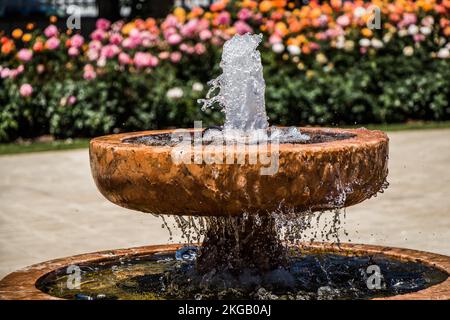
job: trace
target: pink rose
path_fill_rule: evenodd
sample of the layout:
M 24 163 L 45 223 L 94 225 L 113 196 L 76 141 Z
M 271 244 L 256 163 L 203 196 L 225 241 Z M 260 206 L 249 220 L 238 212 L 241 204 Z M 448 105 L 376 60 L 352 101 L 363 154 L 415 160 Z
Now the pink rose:
M 323 14 L 317 18 L 317 22 L 318 22 L 320 26 L 322 26 L 326 25 L 328 21 L 328 17 L 325 15 Z
M 110 40 L 109 38 L 111 44 L 119 45 L 122 42 L 123 38 L 119 33 L 114 33 L 110 36 Z
M 45 45 L 48 49 L 53 50 L 59 47 L 60 43 L 60 41 L 59 39 L 55 37 L 51 37 L 46 41 Z
M 164 29 L 173 27 L 177 27 L 178 25 L 178 20 L 175 16 L 170 14 L 166 18 L 163 22 L 161 26 Z
M 252 14 L 250 10 L 246 8 L 244 8 L 240 10 L 237 15 L 238 19 L 245 21 L 246 20 L 250 18 Z
M 97 40 L 94 40 L 89 43 L 89 49 L 98 50 L 100 50 L 102 46 L 102 43 L 101 42 Z
M 160 52 L 158 56 L 160 58 L 158 59 L 164 60 L 168 59 L 170 57 L 170 53 L 166 51 L 162 51 L 164 52 Z
M 111 45 L 106 45 L 101 49 L 100 56 L 103 57 L 110 59 L 111 58 L 117 55 L 120 51 L 119 47 L 113 44 L 109 44 Z
M 98 29 L 91 33 L 91 39 L 101 41 L 105 39 L 106 37 L 106 33 L 105 31 L 101 29 Z
M 0 72 L 0 76 L 2 79 L 7 78 L 10 76 L 10 69 L 8 68 L 3 68 Z
M 406 27 L 412 24 L 416 24 L 417 20 L 417 16 L 413 13 L 406 13 L 403 15 L 403 19 L 398 23 L 398 27 L 401 28 Z
M 149 53 L 139 52 L 137 52 L 134 57 L 134 63 L 138 68 L 153 67 L 157 65 L 159 61 L 157 60 L 159 59 Z
M 167 40 L 171 35 L 178 33 L 176 32 L 178 31 L 174 28 L 169 28 L 163 31 L 164 38 Z
M 420 42 L 425 40 L 425 36 L 422 34 L 415 34 L 413 37 L 414 41 L 416 42 Z
M 197 30 L 200 31 L 204 30 L 209 28 L 210 23 L 208 22 L 210 21 L 204 18 L 203 18 L 199 20 L 197 24 Z
M 171 45 L 175 45 L 179 44 L 182 40 L 182 37 L 178 34 L 173 34 L 168 37 L 168 43 Z
M 311 50 L 316 51 L 314 50 L 318 50 L 320 49 L 320 45 L 318 43 L 314 42 L 310 42 L 309 46 Z
M 84 78 L 86 80 L 91 80 L 95 78 L 96 78 L 96 73 L 92 65 L 88 64 L 84 67 L 83 79 Z
M 89 60 L 92 61 L 97 60 L 99 57 L 99 51 L 93 49 L 89 49 L 86 54 Z
M 272 34 L 269 39 L 269 43 L 272 45 L 277 43 L 281 43 L 282 42 L 282 38 L 277 34 Z
M 181 51 L 186 52 L 187 52 L 189 47 L 186 43 L 182 43 L 179 47 Z
M 27 83 L 23 84 L 22 84 L 19 90 L 21 96 L 26 97 L 31 96 L 32 92 L 33 94 L 33 89 L 31 85 Z
M 36 66 L 36 70 L 38 74 L 42 74 L 45 70 L 45 66 L 42 64 L 40 64 Z
M 137 39 L 131 38 L 130 37 L 125 39 L 122 42 L 122 46 L 127 49 L 132 49 L 136 48 L 139 44 L 140 43 L 135 40 Z
M 70 47 L 68 51 L 68 54 L 73 57 L 74 56 L 78 56 L 79 54 L 79 49 L 76 47 Z
M 18 50 L 20 51 L 17 54 L 18 59 L 24 62 L 27 62 L 31 60 L 33 55 L 33 54 L 32 50 L 23 48 L 25 49 Z
M 202 41 L 205 41 L 211 38 L 212 36 L 212 35 L 211 31 L 206 29 L 207 30 L 202 30 L 199 34 L 199 36 Z
M 111 23 L 109 20 L 102 18 L 101 18 L 96 21 L 96 28 L 101 30 L 105 30 L 105 31 L 110 27 Z
M 214 24 L 217 25 L 229 25 L 231 21 L 231 16 L 229 12 L 223 11 L 219 15 L 218 14 L 214 20 Z
M 123 65 L 126 65 L 131 63 L 132 61 L 130 57 L 127 53 L 121 52 L 118 57 L 119 63 Z
M 72 95 L 67 98 L 67 103 L 68 105 L 72 105 L 76 103 L 77 99 L 75 96 Z
M 84 40 L 83 36 L 79 35 L 80 34 L 76 34 L 70 38 L 70 43 L 72 47 L 79 48 L 84 44 Z
M 182 56 L 181 52 L 177 51 L 170 53 L 170 58 L 171 62 L 176 63 L 177 63 L 181 60 Z
M 241 35 L 245 34 L 246 33 L 250 33 L 254 30 L 245 22 L 243 21 L 237 21 L 234 25 L 235 29 L 236 27 L 236 32 Z
M 211 42 L 213 45 L 218 46 L 222 45 L 223 41 L 222 39 L 216 36 L 214 36 L 213 38 L 212 36 Z
M 49 38 L 56 36 L 58 36 L 59 33 L 57 27 L 54 25 L 49 25 L 44 31 L 45 36 Z
M 337 18 L 336 22 L 343 27 L 348 26 L 350 23 L 350 18 L 346 15 L 342 15 Z
M 205 46 L 201 43 L 197 43 L 194 47 L 195 53 L 198 55 L 203 55 L 206 51 L 206 50 Z
M 194 20 L 191 20 L 187 23 L 181 27 L 180 32 L 184 37 L 187 37 L 192 38 L 194 35 L 197 29 L 198 21 L 197 19 L 192 19 Z

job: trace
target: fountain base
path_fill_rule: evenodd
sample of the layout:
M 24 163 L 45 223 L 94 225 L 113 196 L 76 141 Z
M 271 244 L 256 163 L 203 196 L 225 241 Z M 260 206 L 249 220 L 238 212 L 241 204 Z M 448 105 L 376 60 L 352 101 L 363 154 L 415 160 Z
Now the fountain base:
M 114 269 L 110 266 L 127 266 L 128 261 L 141 261 L 150 257 L 155 260 L 162 260 L 169 255 L 173 257 L 173 252 L 182 246 L 180 245 L 166 245 L 162 246 L 153 246 L 107 251 L 80 255 L 41 263 L 10 274 L 0 281 L 0 299 L 61 299 L 61 296 L 57 296 L 55 291 L 51 294 L 45 291 L 48 285 L 59 277 L 66 277 L 67 266 L 77 265 L 83 270 L 94 270 L 103 266 Z M 450 280 L 448 276 L 450 272 L 450 257 L 441 255 L 413 250 L 365 245 L 343 244 L 338 248 L 332 244 L 322 243 L 316 243 L 302 247 L 298 247 L 302 253 L 323 255 L 330 254 L 340 256 L 365 257 L 378 257 L 395 260 L 399 263 L 406 263 L 406 270 L 415 266 L 431 268 L 443 276 L 441 280 L 429 286 L 416 291 L 398 295 L 393 294 L 382 297 L 375 295 L 364 298 L 401 299 L 450 299 Z M 152 280 L 149 273 L 138 273 L 134 272 L 132 277 L 128 277 L 129 280 L 134 277 L 134 281 L 140 279 L 135 276 L 146 276 L 148 280 Z M 73 295 L 64 297 L 82 299 L 88 297 L 76 291 L 69 291 Z M 155 299 L 159 297 L 148 293 L 139 296 L 139 298 Z M 104 298 L 136 299 L 136 296 L 125 296 L 120 297 L 102 296 Z M 124 289 L 127 285 L 126 281 L 127 277 L 123 277 L 121 285 Z M 145 290 L 152 290 L 147 281 L 147 288 L 140 286 Z M 89 283 L 89 279 L 83 284 L 82 282 L 81 288 Z M 331 298 L 325 292 L 324 298 Z M 322 291 L 327 291 L 327 288 L 322 288 Z M 142 281 L 136 281 L 142 285 Z

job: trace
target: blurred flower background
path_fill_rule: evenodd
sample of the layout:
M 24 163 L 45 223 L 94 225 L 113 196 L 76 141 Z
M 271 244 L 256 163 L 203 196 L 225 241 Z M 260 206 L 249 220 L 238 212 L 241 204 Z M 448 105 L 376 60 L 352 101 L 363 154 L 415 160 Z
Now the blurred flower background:
M 57 138 L 86 137 L 115 132 L 173 127 L 191 127 L 194 120 L 202 120 L 207 124 L 220 124 L 222 115 L 218 110 L 201 111 L 196 101 L 207 93 L 207 81 L 220 73 L 219 63 L 223 43 L 235 34 L 262 33 L 265 39 L 261 49 L 266 83 L 266 104 L 271 123 L 282 125 L 343 125 L 403 122 L 413 120 L 450 120 L 450 41 L 450 0 L 428 0 L 312 1 L 302 6 L 286 0 L 262 1 L 248 0 L 238 1 L 215 1 L 207 8 L 195 7 L 189 10 L 177 6 L 163 19 L 146 18 L 112 22 L 102 18 L 97 20 L 95 29 L 87 38 L 73 30 L 56 28 L 57 17 L 51 17 L 48 26 L 39 30 L 32 23 L 9 32 L 1 32 L 0 73 L 0 142 L 51 134 Z M 372 27 L 374 8 L 380 8 L 380 28 Z

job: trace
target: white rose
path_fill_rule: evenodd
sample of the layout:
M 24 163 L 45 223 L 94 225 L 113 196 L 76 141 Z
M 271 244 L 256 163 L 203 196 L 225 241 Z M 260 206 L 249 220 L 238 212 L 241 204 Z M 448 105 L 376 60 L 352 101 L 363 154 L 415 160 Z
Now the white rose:
M 442 59 L 446 59 L 449 58 L 450 52 L 450 50 L 447 48 L 442 48 L 438 51 L 437 56 Z
M 192 85 L 192 90 L 195 91 L 199 92 L 203 91 L 204 87 L 202 83 L 196 82 Z
M 184 93 L 182 89 L 178 87 L 174 87 L 174 88 L 169 89 L 166 94 L 167 98 L 172 99 L 179 99 L 183 97 Z
M 417 34 L 419 31 L 419 29 L 417 25 L 411 24 L 408 28 L 408 34 L 413 35 Z
M 413 47 L 409 46 L 406 46 L 405 48 L 404 46 L 403 53 L 405 56 L 412 56 L 414 54 L 414 50 Z
M 371 41 L 372 48 L 373 47 L 377 49 L 382 48 L 384 44 L 383 43 L 381 40 L 375 38 L 374 37 Z
M 272 50 L 276 53 L 281 53 L 283 52 L 285 48 L 283 44 L 281 43 L 276 43 L 272 45 Z
M 387 43 L 392 39 L 392 33 L 387 33 L 383 36 L 383 40 L 386 44 Z
M 340 49 L 344 48 L 345 44 L 345 38 L 343 36 L 339 36 L 337 39 L 336 46 L 336 48 Z
M 354 16 L 358 18 L 363 16 L 366 12 L 366 10 L 362 7 L 357 7 L 354 11 Z
M 97 66 L 102 67 L 104 67 L 106 64 L 106 59 L 103 57 L 102 57 L 98 59 L 97 62 Z
M 403 37 L 407 35 L 408 33 L 408 31 L 404 29 L 400 29 L 402 30 L 399 30 L 398 35 L 401 37 Z
M 344 44 L 344 48 L 346 51 L 350 51 L 354 49 L 354 45 L 355 45 L 353 41 L 351 40 L 347 40 L 347 42 L 346 40 Z
M 431 33 L 431 29 L 429 27 L 425 26 L 420 28 L 420 32 L 425 35 L 429 35 Z
M 362 47 L 367 47 L 371 45 L 371 41 L 370 40 L 366 38 L 362 38 L 361 40 L 360 38 L 359 45 Z
M 287 48 L 288 52 L 292 55 L 296 56 L 300 54 L 301 52 L 300 48 L 296 45 L 289 45 Z

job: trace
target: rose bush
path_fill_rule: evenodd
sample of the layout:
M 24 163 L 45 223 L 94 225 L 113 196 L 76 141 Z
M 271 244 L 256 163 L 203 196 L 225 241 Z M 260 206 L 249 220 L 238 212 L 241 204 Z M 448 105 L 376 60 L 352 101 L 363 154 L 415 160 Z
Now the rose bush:
M 58 30 L 53 23 L 43 30 L 37 30 L 30 24 L 24 30 L 16 29 L 9 35 L 3 34 L 1 38 L 0 67 L 0 140 L 10 141 L 20 137 L 31 137 L 49 133 L 59 137 L 91 136 L 119 131 L 153 129 L 174 126 L 192 127 L 194 120 L 202 120 L 209 124 L 218 124 L 222 113 L 209 110 L 202 112 L 195 100 L 206 95 L 206 82 L 220 73 L 219 62 L 223 43 L 233 35 L 249 32 L 261 33 L 266 37 L 261 49 L 266 82 L 266 103 L 271 123 L 288 125 L 309 124 L 343 124 L 389 122 L 400 122 L 412 119 L 433 120 L 450 120 L 450 79 L 449 40 L 450 34 L 450 0 L 375 0 L 371 2 L 331 0 L 320 3 L 313 1 L 299 8 L 284 0 L 265 1 L 217 1 L 207 9 L 195 8 L 188 12 L 177 7 L 162 21 L 151 19 L 112 23 L 101 18 L 88 39 L 68 31 Z M 375 6 L 380 9 L 380 28 L 371 28 Z

